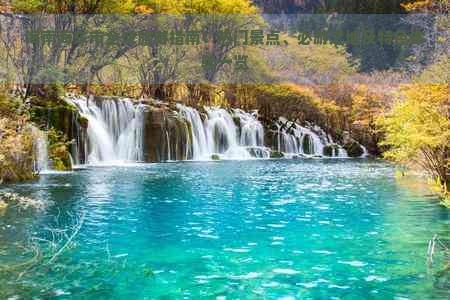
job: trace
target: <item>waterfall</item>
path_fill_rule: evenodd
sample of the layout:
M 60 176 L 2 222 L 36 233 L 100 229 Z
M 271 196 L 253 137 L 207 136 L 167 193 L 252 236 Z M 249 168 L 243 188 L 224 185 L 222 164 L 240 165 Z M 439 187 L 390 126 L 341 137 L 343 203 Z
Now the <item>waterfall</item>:
M 47 133 L 40 130 L 35 127 L 32 127 L 32 132 L 34 139 L 34 148 L 36 159 L 35 157 L 34 168 L 35 172 L 40 173 L 50 170 L 49 164 L 48 151 L 48 140 Z
M 277 123 L 277 134 L 278 146 L 277 144 L 278 151 L 283 152 L 289 156 L 295 155 L 316 156 L 324 156 L 324 147 L 327 145 L 335 145 L 338 147 L 337 156 L 333 151 L 333 157 L 339 157 L 343 158 L 347 157 L 347 151 L 340 146 L 334 143 L 332 137 L 326 133 L 323 129 L 316 125 L 307 124 L 306 126 L 301 126 L 298 124 L 288 120 L 286 118 L 280 117 Z
M 143 142 L 148 133 L 144 131 L 144 123 L 153 122 L 159 118 L 146 120 L 146 111 L 161 113 L 161 104 L 156 103 L 155 109 L 148 105 L 138 104 L 127 98 L 117 99 L 105 97 L 100 99 L 73 96 L 65 98 L 67 102 L 71 103 L 77 107 L 81 116 L 87 120 L 87 131 L 76 130 L 77 143 L 72 150 L 75 163 L 84 162 L 89 164 L 135 162 L 148 160 L 149 154 L 153 155 L 151 161 L 156 161 L 161 157 L 158 151 L 164 151 L 163 160 L 176 160 L 180 159 L 209 160 L 218 157 L 222 159 L 236 159 L 269 158 L 272 150 L 264 145 L 265 136 L 264 127 L 258 119 L 257 111 L 248 112 L 238 109 L 228 109 L 217 107 L 204 107 L 204 114 L 194 108 L 180 104 L 176 104 L 176 110 L 171 112 L 169 106 L 165 106 L 167 112 L 163 110 L 163 117 L 156 127 L 149 127 L 149 130 L 160 130 L 155 128 L 162 127 L 161 135 L 154 133 L 154 137 L 162 136 L 162 143 L 166 144 L 165 150 L 150 150 L 155 152 L 148 152 L 149 144 Z M 347 152 L 341 146 L 334 142 L 331 136 L 318 126 L 308 123 L 302 126 L 285 118 L 281 117 L 275 123 L 276 129 L 271 131 L 274 135 L 272 148 L 284 153 L 284 157 L 306 156 L 324 156 L 325 146 L 327 155 L 334 157 L 347 157 Z M 78 138 L 81 131 L 83 135 L 83 139 Z
M 361 158 L 365 158 L 369 156 L 369 154 L 366 147 L 360 144 L 360 146 L 361 146 L 363 150 L 363 155 L 362 153 Z
M 228 159 L 248 159 L 254 157 L 269 157 L 269 149 L 264 146 L 264 129 L 262 124 L 258 121 L 256 112 L 249 113 L 238 109 L 227 110 L 223 108 L 215 107 L 205 107 L 206 115 L 203 121 L 197 109 L 177 103 L 177 107 L 180 112 L 181 116 L 191 124 L 192 132 L 192 160 L 200 160 L 211 159 L 211 155 L 218 155 L 223 158 Z
M 341 147 L 343 146 L 339 146 L 338 151 L 338 156 L 336 157 L 343 158 L 347 158 L 348 156 L 347 151 L 343 148 Z
M 167 149 L 167 160 L 170 161 L 171 161 L 171 155 L 170 140 L 168 131 L 166 128 L 165 133 L 166 137 Z
M 69 97 L 65 99 L 76 106 L 83 117 L 88 120 L 87 136 L 88 134 L 87 157 L 87 163 L 107 163 L 130 162 L 142 161 L 143 157 L 143 105 L 136 105 L 129 99 L 122 99 L 118 101 L 111 99 L 104 99 L 97 101 L 83 97 Z
M 182 117 L 186 119 L 191 125 L 192 131 L 192 156 L 193 160 L 208 159 L 211 154 L 209 150 L 206 135 L 206 131 L 199 113 L 196 109 L 181 104 L 177 104 L 177 108 L 178 108 L 180 112 Z
M 257 147 L 258 146 L 264 146 L 264 131 L 263 126 L 257 119 L 256 112 L 252 113 L 248 113 L 238 109 L 233 110 L 234 114 L 239 120 L 241 133 L 240 138 L 240 145 Z
M 237 128 L 232 117 L 229 112 L 222 108 L 208 107 L 206 109 L 208 117 L 206 121 L 206 133 L 208 144 L 209 153 L 220 154 L 226 158 L 247 158 L 251 155 L 246 150 L 239 147 L 237 133 Z
M 270 149 L 264 145 L 264 128 L 262 124 L 258 119 L 258 116 L 256 111 L 249 113 L 244 111 L 240 109 L 234 109 L 233 114 L 235 119 L 238 120 L 240 131 L 240 136 L 239 143 L 241 147 L 245 147 L 252 157 L 261 158 L 270 158 Z

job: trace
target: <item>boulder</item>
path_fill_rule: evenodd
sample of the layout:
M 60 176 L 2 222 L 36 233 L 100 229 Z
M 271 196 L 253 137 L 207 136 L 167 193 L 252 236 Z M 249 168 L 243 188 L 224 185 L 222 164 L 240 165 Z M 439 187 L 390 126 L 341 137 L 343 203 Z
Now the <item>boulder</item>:
M 154 105 L 145 107 L 144 114 L 144 162 L 157 162 L 169 160 L 184 160 L 192 158 L 192 130 L 191 125 L 182 118 L 175 112 L 170 109 L 166 106 L 161 105 L 155 106 Z
M 344 144 L 343 148 L 346 150 L 349 157 L 360 157 L 364 154 L 364 150 L 359 143 L 353 140 L 352 141 L 348 141 L 348 142 Z
M 270 153 L 270 158 L 282 158 L 284 157 L 284 153 L 278 151 L 272 150 Z
M 85 142 L 87 138 L 87 134 L 88 120 L 82 116 L 74 105 L 68 103 L 63 100 L 55 99 L 44 99 L 35 97 L 30 99 L 31 107 L 30 111 L 31 119 L 34 123 L 39 124 L 41 128 L 53 128 L 58 132 L 62 133 L 68 141 L 72 141 L 72 145 L 70 147 L 72 151 L 79 154 L 80 159 L 79 163 L 85 163 Z M 70 170 L 71 168 L 69 153 L 67 151 L 62 155 L 58 155 L 62 158 L 54 163 L 58 169 L 65 170 Z
M 306 154 L 314 154 L 314 149 L 312 141 L 312 139 L 309 134 L 305 134 L 302 140 L 302 145 L 303 153 Z
M 335 144 L 329 144 L 325 146 L 324 145 L 323 151 L 323 155 L 329 157 L 331 157 L 338 156 L 339 152 L 339 146 Z
M 274 130 L 265 130 L 264 143 L 266 146 L 272 149 L 278 149 L 278 132 Z

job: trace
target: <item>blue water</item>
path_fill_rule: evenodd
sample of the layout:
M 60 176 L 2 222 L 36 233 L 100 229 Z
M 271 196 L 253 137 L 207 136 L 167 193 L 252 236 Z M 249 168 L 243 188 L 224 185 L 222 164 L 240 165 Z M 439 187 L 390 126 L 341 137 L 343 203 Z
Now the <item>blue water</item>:
M 154 164 L 126 167 L 93 168 L 66 174 L 43 175 L 39 182 L 1 187 L 7 190 L 49 201 L 49 206 L 42 212 L 9 208 L 0 218 L 0 275 L 0 298 L 47 299 L 260 299 L 448 299 L 450 287 L 449 275 L 438 252 L 431 268 L 426 263 L 427 243 L 435 233 L 445 242 L 450 238 L 449 210 L 440 206 L 437 199 L 418 188 L 416 183 L 410 184 L 395 180 L 393 167 L 385 163 L 363 160 L 264 160 L 260 161 L 193 162 Z M 84 213 L 84 220 L 79 232 L 65 250 L 50 264 L 46 263 L 64 243 L 58 239 Z M 35 262 L 25 266 L 16 266 L 36 256 Z M 40 247 L 38 255 L 30 240 Z M 54 245 L 43 240 L 54 240 Z

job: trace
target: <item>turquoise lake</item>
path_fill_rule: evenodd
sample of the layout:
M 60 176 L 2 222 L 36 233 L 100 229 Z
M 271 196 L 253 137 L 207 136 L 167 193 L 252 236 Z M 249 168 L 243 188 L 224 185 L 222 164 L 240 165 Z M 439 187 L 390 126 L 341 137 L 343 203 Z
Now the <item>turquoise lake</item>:
M 448 241 L 450 234 L 449 210 L 439 205 L 438 199 L 413 185 L 403 184 L 395 179 L 393 166 L 387 163 L 362 159 L 329 160 L 265 160 L 163 163 L 116 167 L 94 167 L 65 174 L 42 175 L 40 181 L 18 185 L 3 185 L 0 189 L 49 201 L 48 207 L 42 211 L 7 209 L 0 218 L 0 266 L 5 267 L 31 260 L 35 252 L 30 249 L 30 238 L 42 246 L 41 256 L 45 257 L 45 249 L 51 250 L 45 241 L 53 238 L 49 228 L 63 230 L 75 222 L 76 216 L 84 215 L 83 224 L 70 245 L 49 265 L 34 265 L 19 271 L 3 270 L 0 274 L 0 299 L 312 299 L 448 299 L 450 295 L 450 275 L 442 271 L 444 264 L 437 253 L 432 268 L 427 265 L 427 242 L 436 234 L 444 241 Z

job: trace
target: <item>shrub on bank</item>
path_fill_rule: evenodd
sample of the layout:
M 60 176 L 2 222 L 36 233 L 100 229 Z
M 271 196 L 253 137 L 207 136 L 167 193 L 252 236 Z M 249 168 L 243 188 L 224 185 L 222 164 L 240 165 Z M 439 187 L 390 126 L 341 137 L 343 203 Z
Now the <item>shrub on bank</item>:
M 27 123 L 27 119 L 23 117 L 16 120 L 6 117 L 0 117 L 0 182 L 13 182 L 34 179 L 36 175 L 33 170 L 34 155 L 33 146 L 33 137 L 31 127 Z

